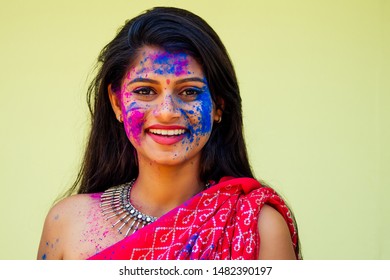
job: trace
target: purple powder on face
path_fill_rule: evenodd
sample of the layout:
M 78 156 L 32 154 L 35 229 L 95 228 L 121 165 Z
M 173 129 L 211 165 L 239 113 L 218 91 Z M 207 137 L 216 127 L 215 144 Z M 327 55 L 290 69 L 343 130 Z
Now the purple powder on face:
M 144 120 L 144 113 L 138 110 L 134 110 L 130 112 L 129 116 L 128 121 L 126 124 L 126 129 L 128 136 L 132 136 L 139 145 L 142 132 Z
M 142 74 L 153 71 L 156 74 L 163 75 L 167 75 L 172 74 L 178 76 L 188 73 L 188 64 L 189 66 L 188 55 L 185 53 L 171 53 L 163 51 L 165 52 L 159 52 L 155 54 L 151 54 L 143 60 L 145 61 L 150 57 L 151 67 L 146 66 L 141 60 L 141 70 L 136 73 L 138 74 Z

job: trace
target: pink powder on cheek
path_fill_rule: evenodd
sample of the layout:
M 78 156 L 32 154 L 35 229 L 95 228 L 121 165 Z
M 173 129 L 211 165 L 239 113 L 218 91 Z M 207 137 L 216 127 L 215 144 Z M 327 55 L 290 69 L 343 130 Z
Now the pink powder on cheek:
M 126 121 L 125 126 L 126 131 L 129 138 L 132 137 L 139 145 L 143 129 L 144 122 L 145 116 L 144 118 L 144 113 L 138 110 L 135 110 L 130 112 Z
M 126 90 L 127 89 L 123 89 L 121 93 L 120 94 L 120 99 L 123 104 L 126 100 L 126 99 L 130 99 L 128 98 L 132 97 L 132 93 L 131 92 Z

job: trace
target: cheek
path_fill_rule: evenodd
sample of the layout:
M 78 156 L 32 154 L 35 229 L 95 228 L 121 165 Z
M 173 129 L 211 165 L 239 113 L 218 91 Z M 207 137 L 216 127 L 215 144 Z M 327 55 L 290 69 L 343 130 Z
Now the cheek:
M 211 100 L 211 99 L 203 103 L 200 109 L 201 113 L 200 117 L 201 133 L 206 134 L 207 134 L 211 133 L 212 127 L 213 122 L 212 121 L 213 104 Z
M 140 141 L 142 133 L 145 120 L 145 108 L 141 108 L 136 102 L 131 102 L 128 106 L 123 108 L 125 118 L 124 121 L 124 125 L 126 133 L 129 139 L 129 140 L 133 142 L 133 144 L 140 144 Z M 135 143 L 131 140 L 134 139 Z
M 196 105 L 195 105 L 189 110 L 186 113 L 190 120 L 190 124 L 189 128 L 191 132 L 191 141 L 195 140 L 196 142 L 199 141 L 202 136 L 207 136 L 211 133 L 212 127 L 212 117 L 213 105 L 211 99 L 207 98 L 202 100 Z

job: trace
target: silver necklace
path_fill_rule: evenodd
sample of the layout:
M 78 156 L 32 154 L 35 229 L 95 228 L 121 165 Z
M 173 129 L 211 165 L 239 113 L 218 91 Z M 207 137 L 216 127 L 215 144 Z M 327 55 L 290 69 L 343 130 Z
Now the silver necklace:
M 130 191 L 134 184 L 135 180 L 134 178 L 131 182 L 120 185 L 109 189 L 104 192 L 101 197 L 101 203 L 100 205 L 103 216 L 107 215 L 106 220 L 117 218 L 117 220 L 112 224 L 112 228 L 117 227 L 117 231 L 121 234 L 125 233 L 125 236 L 127 236 L 131 233 L 133 233 L 139 229 L 157 220 L 157 217 L 150 216 L 139 211 L 131 204 L 130 199 Z

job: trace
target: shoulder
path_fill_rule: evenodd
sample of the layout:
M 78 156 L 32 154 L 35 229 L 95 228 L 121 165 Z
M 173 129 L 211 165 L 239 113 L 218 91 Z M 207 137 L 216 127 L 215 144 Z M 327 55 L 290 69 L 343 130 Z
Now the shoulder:
M 77 228 L 83 221 L 83 217 L 88 210 L 86 210 L 99 204 L 93 199 L 93 195 L 87 194 L 78 194 L 63 199 L 54 205 L 47 214 L 44 225 L 38 252 L 37 259 L 62 259 L 64 256 L 64 251 L 69 238 L 76 227 Z
M 283 216 L 275 209 L 272 206 L 265 204 L 260 211 L 258 224 L 260 239 L 260 244 L 259 259 L 296 259 L 293 244 L 288 226 Z
M 46 218 L 45 223 L 51 224 L 64 225 L 70 222 L 74 222 L 75 217 L 82 215 L 86 209 L 90 209 L 91 207 L 99 202 L 99 200 L 94 199 L 94 196 L 101 196 L 98 194 L 77 194 L 63 199 L 54 205 L 50 210 Z

